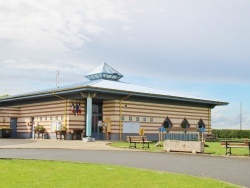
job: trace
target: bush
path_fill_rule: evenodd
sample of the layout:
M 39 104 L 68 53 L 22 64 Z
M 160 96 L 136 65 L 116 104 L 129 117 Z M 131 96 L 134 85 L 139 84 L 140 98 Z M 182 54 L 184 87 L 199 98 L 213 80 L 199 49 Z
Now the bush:
M 45 130 L 46 129 L 42 126 L 41 125 L 37 126 L 33 129 L 36 131 L 44 132 Z
M 231 130 L 223 129 L 221 130 L 217 129 L 213 129 L 212 132 L 212 134 L 217 135 L 218 138 L 249 138 L 250 140 L 250 130 Z

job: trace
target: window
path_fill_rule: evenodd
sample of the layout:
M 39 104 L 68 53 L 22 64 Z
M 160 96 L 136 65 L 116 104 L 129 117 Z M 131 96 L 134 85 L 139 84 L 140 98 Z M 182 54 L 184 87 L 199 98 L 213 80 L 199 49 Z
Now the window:
M 129 117 L 129 121 L 132 121 L 132 117 Z
M 125 119 L 124 115 L 123 117 L 122 115 L 121 120 L 124 121 Z
M 52 121 L 52 117 L 50 117 L 51 122 Z
M 45 121 L 47 121 L 47 117 L 45 117 Z
M 136 121 L 139 121 L 139 117 L 136 117 Z
M 93 114 L 97 114 L 101 115 L 102 113 L 102 109 L 103 103 L 101 102 L 93 102 L 92 107 L 92 112 Z
M 168 129 L 172 127 L 173 126 L 171 120 L 167 117 L 164 121 L 162 125 L 165 129 Z
M 115 80 L 117 79 L 117 75 L 112 75 L 112 79 Z
M 61 120 L 65 119 L 63 118 L 65 117 L 61 116 Z
M 144 116 L 143 121 L 146 122 L 146 117 L 145 118 Z
M 151 122 L 153 122 L 153 118 L 151 116 L 150 121 Z
M 201 130 L 201 129 L 205 129 L 206 126 L 205 125 L 202 119 L 200 119 L 197 125 L 197 128 Z
M 42 121 L 42 117 L 40 117 L 40 121 Z
M 186 118 L 184 118 L 180 126 L 182 126 L 180 127 L 186 129 L 190 127 L 190 126 Z
M 58 116 L 56 116 L 56 120 L 58 120 Z

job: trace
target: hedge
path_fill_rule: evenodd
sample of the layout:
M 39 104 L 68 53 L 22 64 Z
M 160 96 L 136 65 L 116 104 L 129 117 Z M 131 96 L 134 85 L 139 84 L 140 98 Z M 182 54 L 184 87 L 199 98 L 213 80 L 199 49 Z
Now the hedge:
M 216 135 L 219 138 L 250 138 L 250 130 L 231 130 L 223 129 L 221 130 L 217 129 L 213 129 L 212 132 L 212 134 Z

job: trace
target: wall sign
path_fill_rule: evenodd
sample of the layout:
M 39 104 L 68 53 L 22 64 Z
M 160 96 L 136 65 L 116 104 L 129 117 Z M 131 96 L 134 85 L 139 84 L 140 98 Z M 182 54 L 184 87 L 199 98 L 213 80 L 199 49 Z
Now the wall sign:
M 140 123 L 138 122 L 123 122 L 123 133 L 137 133 L 138 135 L 140 128 Z
M 57 121 L 53 121 L 55 122 L 51 122 L 51 132 L 55 132 L 55 130 L 61 130 L 62 128 L 61 122 Z

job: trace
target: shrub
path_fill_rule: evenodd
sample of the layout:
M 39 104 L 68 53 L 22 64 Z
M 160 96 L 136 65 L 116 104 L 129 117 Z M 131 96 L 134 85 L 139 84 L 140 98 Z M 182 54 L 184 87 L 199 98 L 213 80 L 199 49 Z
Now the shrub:
M 249 138 L 250 140 L 250 130 L 236 130 L 220 129 L 214 129 L 212 130 L 212 134 L 218 135 L 216 136 L 219 138 Z
M 34 128 L 36 132 L 37 131 L 44 132 L 45 130 L 45 128 L 43 126 L 39 125 L 40 126 L 37 126 Z

